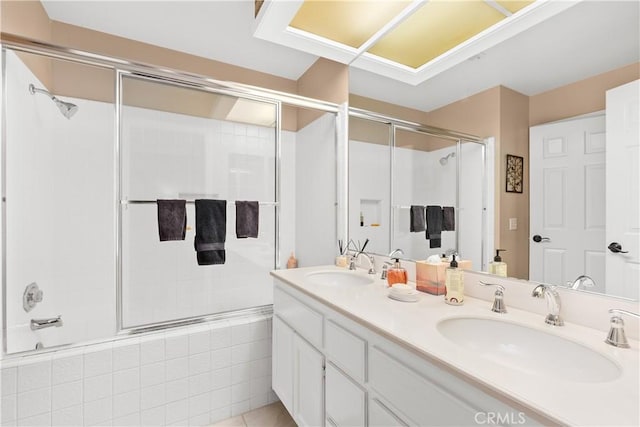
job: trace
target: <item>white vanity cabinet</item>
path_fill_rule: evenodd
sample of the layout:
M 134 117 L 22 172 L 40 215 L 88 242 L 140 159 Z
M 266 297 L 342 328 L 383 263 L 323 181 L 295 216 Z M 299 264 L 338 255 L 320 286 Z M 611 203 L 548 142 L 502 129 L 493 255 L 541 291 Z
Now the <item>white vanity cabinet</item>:
M 407 346 L 382 335 L 364 320 L 350 318 L 293 286 L 276 279 L 274 291 L 273 351 L 273 388 L 298 425 L 305 426 L 351 427 L 360 426 L 447 426 L 476 425 L 499 420 L 498 425 L 529 425 L 536 424 L 533 420 L 469 382 L 439 366 Z

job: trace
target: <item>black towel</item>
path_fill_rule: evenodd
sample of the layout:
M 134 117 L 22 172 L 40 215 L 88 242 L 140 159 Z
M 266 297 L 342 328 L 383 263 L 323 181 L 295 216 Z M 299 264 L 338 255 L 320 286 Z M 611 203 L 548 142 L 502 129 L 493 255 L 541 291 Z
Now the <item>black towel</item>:
M 195 250 L 197 251 L 197 261 L 199 265 L 225 264 L 225 254 L 224 245 L 226 238 L 226 200 L 212 200 L 200 199 L 195 201 L 196 227 L 196 233 L 194 241 Z
M 256 201 L 235 201 L 236 209 L 236 234 L 237 238 L 258 238 L 259 213 L 259 203 Z
M 426 237 L 430 242 L 430 248 L 441 248 L 441 236 L 443 216 L 442 210 L 441 206 L 426 206 L 426 225 L 427 223 Z
M 169 241 L 184 240 L 186 231 L 186 200 L 165 200 L 159 199 L 157 202 L 157 210 L 159 237 L 160 241 Z
M 425 213 L 425 206 L 420 206 L 412 205 L 410 209 L 410 232 L 420 232 L 426 230 Z
M 445 206 L 443 209 L 443 216 L 442 231 L 455 231 L 455 212 L 454 207 Z

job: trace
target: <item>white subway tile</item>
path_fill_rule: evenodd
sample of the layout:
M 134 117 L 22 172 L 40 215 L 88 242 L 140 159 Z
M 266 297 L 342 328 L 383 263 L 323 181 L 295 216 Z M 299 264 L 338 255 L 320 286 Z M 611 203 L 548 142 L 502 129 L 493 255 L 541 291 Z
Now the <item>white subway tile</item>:
M 210 332 L 207 330 L 202 332 L 193 333 L 188 336 L 189 342 L 189 353 L 191 355 L 210 351 Z
M 243 401 L 231 404 L 231 416 L 234 417 L 242 414 L 249 411 L 250 409 L 250 400 L 248 399 Z
M 139 412 L 137 412 L 125 416 L 113 419 L 112 425 L 115 427 L 137 427 L 141 425 L 141 416 Z
M 46 412 L 48 413 L 38 415 L 31 417 L 18 420 L 18 426 L 33 427 L 37 427 L 44 426 L 48 427 L 51 426 L 51 412 Z
M 270 319 L 265 319 L 252 323 L 252 336 L 254 341 L 270 338 L 271 336 L 271 326 Z
M 219 369 L 231 366 L 232 355 L 231 348 L 226 348 L 222 349 L 211 351 L 211 369 Z
M 51 383 L 51 361 L 49 358 L 48 360 L 40 361 L 36 363 L 22 362 L 18 365 L 17 380 L 17 385 L 18 393 L 20 393 L 45 387 L 50 387 Z
M 81 404 L 76 406 L 70 407 L 59 410 L 52 413 L 52 426 L 57 427 L 70 427 L 79 426 L 83 425 L 83 409 Z
M 187 357 L 180 358 L 165 361 L 165 375 L 166 381 L 170 381 L 187 377 L 189 372 L 189 362 Z
M 272 340 L 269 338 L 267 338 L 250 343 L 251 353 L 251 360 L 256 360 L 272 356 L 271 355 L 272 347 Z
M 241 324 L 235 325 L 231 327 L 231 344 L 235 345 L 247 343 L 253 341 L 253 328 L 251 323 L 245 323 Z
M 184 427 L 188 425 L 188 419 L 180 419 L 182 420 L 178 420 L 171 423 L 168 423 L 167 426 L 176 427 Z
M 207 372 L 209 372 L 211 368 L 211 357 L 209 352 L 192 355 L 189 357 L 188 366 L 189 375 L 195 375 Z
M 207 412 L 202 414 L 194 416 L 189 418 L 189 426 L 197 427 L 201 427 L 208 426 L 210 423 L 210 416 L 209 412 Z
M 122 417 L 134 413 L 140 413 L 140 391 L 138 390 L 127 392 L 128 393 L 118 394 L 113 396 L 113 417 L 116 418 Z
M 0 425 L 4 425 L 9 422 L 17 419 L 17 396 L 14 394 L 4 394 L 1 396 L 0 409 Z
M 112 418 L 112 397 L 107 398 L 90 402 L 84 404 L 83 408 L 84 426 L 91 426 L 96 425 L 110 421 Z
M 221 408 L 213 409 L 210 413 L 210 424 L 214 424 L 220 421 L 227 420 L 225 419 L 231 418 L 231 408 L 230 406 L 226 406 Z
M 17 394 L 17 367 L 13 367 L 9 368 L 2 368 L 1 373 L 0 381 L 1 387 L 0 391 L 3 396 L 10 394 Z
M 83 400 L 82 383 L 81 381 L 75 381 L 75 382 L 59 384 L 52 387 L 52 410 L 54 411 L 72 406 L 81 405 Z
M 110 374 L 112 370 L 112 348 L 95 351 L 89 351 L 84 354 L 84 378 L 107 374 Z
M 112 395 L 112 375 L 110 374 L 92 377 L 86 378 L 85 377 L 83 387 L 84 403 L 106 398 Z
M 184 399 L 174 402 L 168 403 L 165 408 L 165 421 L 167 425 L 174 423 L 179 421 L 188 419 L 188 399 Z
M 141 387 L 146 387 L 157 384 L 163 383 L 165 380 L 165 362 L 152 363 L 154 364 L 143 365 L 140 369 L 140 381 Z
M 141 389 L 141 409 L 147 409 L 155 407 L 160 405 L 164 405 L 165 401 L 165 383 L 156 385 L 144 388 Z
M 124 345 L 118 345 L 113 347 L 113 370 L 116 371 L 138 367 L 140 364 L 140 346 L 137 339 L 135 342 Z
M 52 361 L 52 383 L 53 385 L 81 380 L 83 375 L 83 354 L 77 354 L 72 356 L 58 357 L 54 357 Z
M 211 372 L 208 371 L 202 374 L 189 377 L 189 396 L 192 396 L 203 393 L 208 392 L 212 389 L 211 384 Z
M 211 391 L 211 409 L 217 409 L 225 407 L 229 407 L 231 404 L 231 387 L 227 387 Z
M 231 373 L 231 366 L 226 368 L 218 369 L 211 372 L 211 386 L 212 390 L 214 389 L 218 389 L 231 386 L 232 383 L 231 380 L 232 371 Z
M 140 368 L 136 367 L 136 368 L 118 371 L 113 373 L 113 395 L 118 394 L 140 389 L 141 387 Z M 163 379 L 161 377 L 161 382 Z
M 157 362 L 165 360 L 165 342 L 163 336 L 159 336 L 149 339 L 141 340 L 140 347 L 140 363 L 143 365 Z
M 252 347 L 254 343 L 247 343 L 243 344 L 234 345 L 231 349 L 231 359 L 234 364 L 242 363 L 251 361 L 253 356 L 252 353 Z
M 170 359 L 187 356 L 189 353 L 189 339 L 187 335 L 184 334 L 180 335 L 167 335 L 165 342 L 165 356 L 167 360 Z
M 28 418 L 37 415 L 50 412 L 51 408 L 51 388 L 44 388 L 36 390 L 17 394 L 17 413 L 18 419 Z
M 229 347 L 231 346 L 231 327 L 226 325 L 223 327 L 213 328 L 210 333 L 210 344 L 211 350 L 216 350 Z
M 251 367 L 250 362 L 245 362 L 247 363 L 243 363 L 237 364 L 232 366 L 232 384 L 235 384 L 248 381 L 251 377 Z
M 164 405 L 154 408 L 148 409 L 141 411 L 141 426 L 165 426 L 165 409 Z
M 233 404 L 250 399 L 250 384 L 247 380 L 247 382 L 237 384 L 233 384 L 231 388 L 232 393 L 231 394 L 231 403 Z
M 207 392 L 199 395 L 193 396 L 189 398 L 189 417 L 193 417 L 210 411 L 210 393 Z
M 250 368 L 250 374 L 252 378 L 257 378 L 265 376 L 270 376 L 271 374 L 272 361 L 271 357 L 267 357 L 269 358 L 264 358 L 255 360 L 250 363 L 251 367 Z
M 269 393 L 259 395 L 250 397 L 250 410 L 253 410 L 267 405 L 271 403 L 269 400 Z
M 183 378 L 175 381 L 167 382 L 165 386 L 165 402 L 171 402 L 188 398 L 189 382 L 187 378 Z
M 269 376 L 265 377 L 253 378 L 250 381 L 250 396 L 252 397 L 263 394 L 267 394 L 271 390 L 272 378 Z

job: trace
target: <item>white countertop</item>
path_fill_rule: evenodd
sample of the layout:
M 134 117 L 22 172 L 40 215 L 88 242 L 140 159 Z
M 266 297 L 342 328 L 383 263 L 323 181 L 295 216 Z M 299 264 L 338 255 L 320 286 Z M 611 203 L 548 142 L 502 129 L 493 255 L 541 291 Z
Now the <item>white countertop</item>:
M 411 303 L 396 301 L 387 297 L 388 289 L 378 275 L 368 276 L 364 270 L 348 272 L 373 278 L 374 284 L 340 288 L 311 283 L 305 276 L 310 272 L 332 270 L 348 271 L 334 266 L 322 266 L 296 269 L 272 271 L 272 275 L 344 315 L 452 370 L 505 398 L 559 423 L 580 426 L 605 426 L 640 425 L 640 372 L 639 343 L 629 339 L 630 349 L 617 348 L 604 343 L 605 333 L 568 322 L 560 328 L 544 324 L 544 316 L 509 307 L 507 302 L 507 314 L 491 313 L 491 302 L 466 296 L 464 306 L 453 306 L 445 304 L 442 296 L 420 293 L 420 301 Z M 615 363 L 621 368 L 622 374 L 614 380 L 607 382 L 576 382 L 508 367 L 478 356 L 441 335 L 436 326 L 439 321 L 452 317 L 478 317 L 508 321 L 564 338 L 594 350 Z

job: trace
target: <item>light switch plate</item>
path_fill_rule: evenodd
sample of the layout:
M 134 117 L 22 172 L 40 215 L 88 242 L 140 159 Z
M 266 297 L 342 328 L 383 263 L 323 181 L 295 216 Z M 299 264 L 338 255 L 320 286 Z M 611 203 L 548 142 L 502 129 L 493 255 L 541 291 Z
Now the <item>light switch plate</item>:
M 509 230 L 517 230 L 517 218 L 509 218 Z

